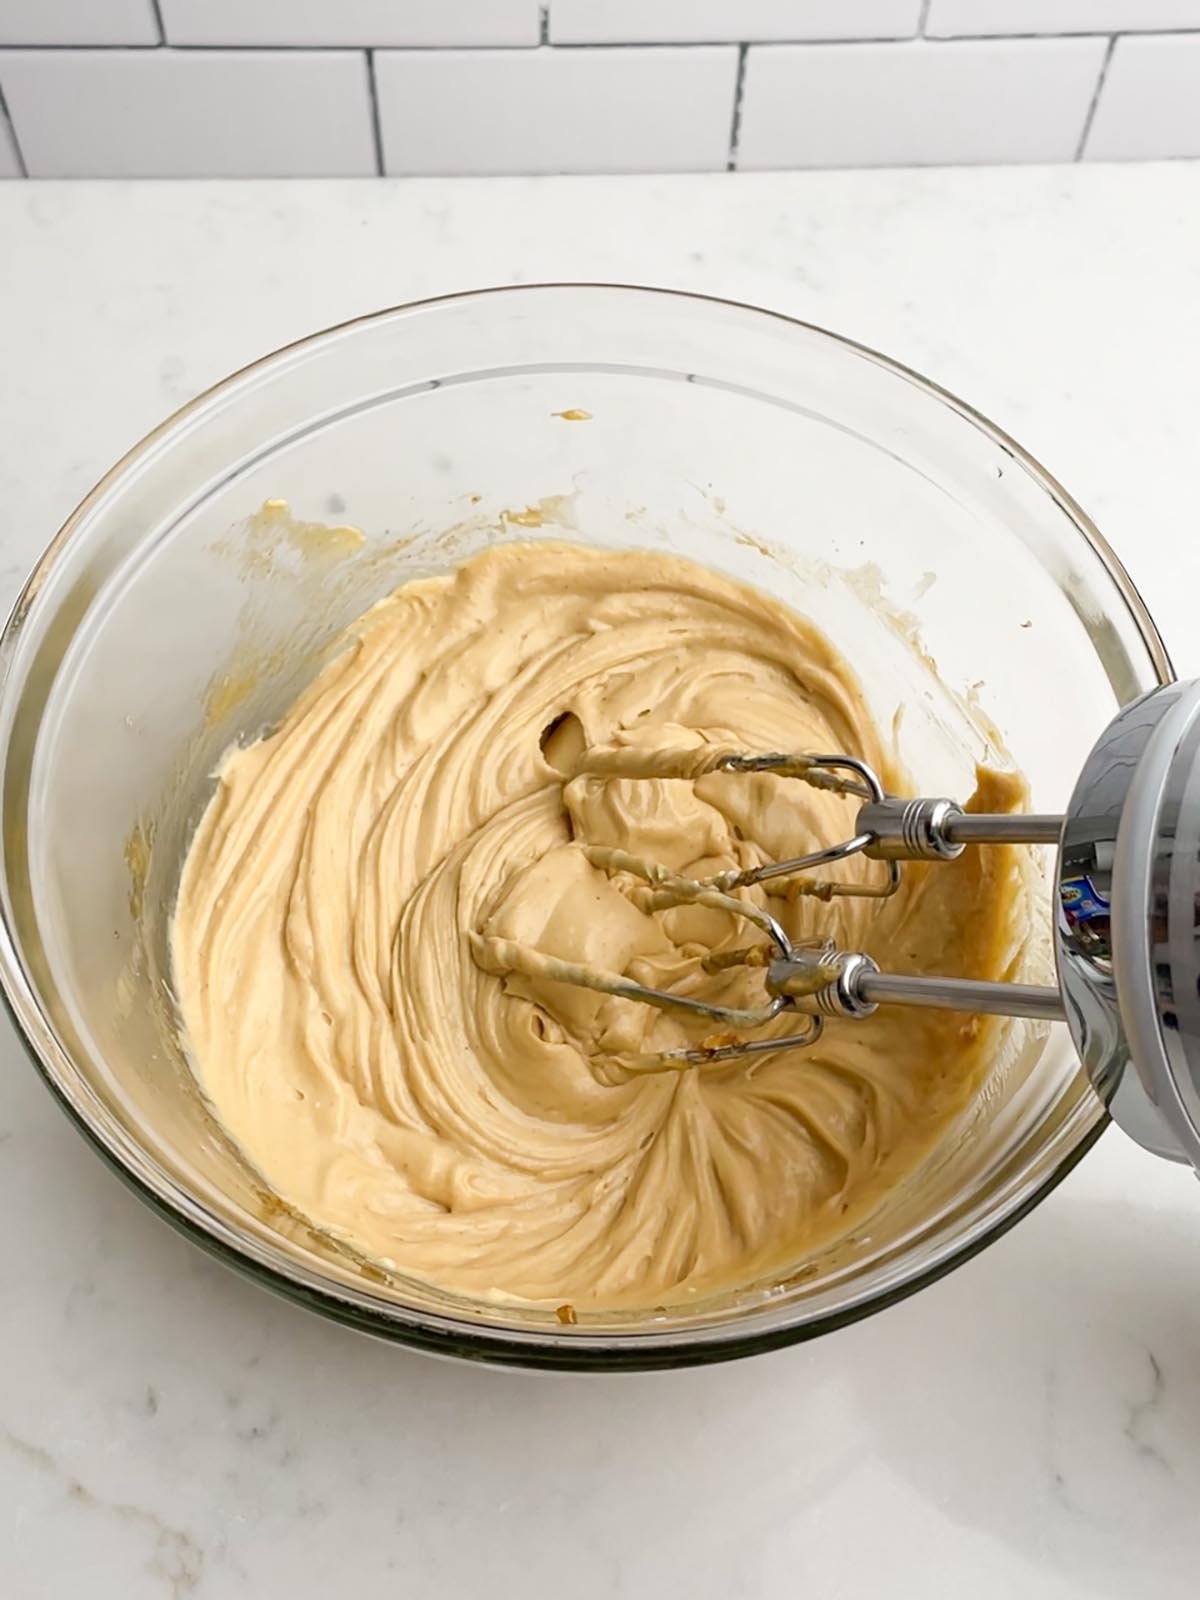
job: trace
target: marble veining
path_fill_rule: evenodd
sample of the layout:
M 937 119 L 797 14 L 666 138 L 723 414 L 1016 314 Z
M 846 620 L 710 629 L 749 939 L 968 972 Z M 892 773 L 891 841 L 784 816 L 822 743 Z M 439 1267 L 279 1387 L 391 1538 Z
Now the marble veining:
M 203 1576 L 205 1553 L 195 1539 L 182 1529 L 170 1526 L 152 1511 L 138 1505 L 111 1500 L 95 1492 L 66 1470 L 48 1450 L 17 1435 L 6 1428 L 0 1428 L 0 1445 L 35 1471 L 52 1479 L 71 1505 L 83 1511 L 126 1524 L 143 1532 L 149 1545 L 145 1566 L 146 1573 L 164 1584 L 164 1592 L 177 1600 L 195 1591 Z
M 1167 1392 L 1166 1380 L 1162 1366 L 1152 1350 L 1148 1346 L 1144 1352 L 1149 1369 L 1148 1391 L 1143 1398 L 1133 1401 L 1129 1406 L 1123 1432 L 1141 1458 L 1156 1463 L 1165 1473 L 1172 1474 L 1175 1469 L 1161 1449 L 1148 1435 L 1161 1415 Z

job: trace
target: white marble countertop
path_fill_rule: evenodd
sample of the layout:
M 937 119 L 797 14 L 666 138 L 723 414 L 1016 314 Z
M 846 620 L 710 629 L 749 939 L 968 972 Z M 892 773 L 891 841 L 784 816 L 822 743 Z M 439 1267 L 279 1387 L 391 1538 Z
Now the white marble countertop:
M 900 1597 L 1053 1600 L 1194 1596 L 1200 1559 L 1200 1191 L 1191 1175 L 1143 1155 L 1112 1130 L 1044 1206 L 979 1258 L 899 1307 L 821 1341 L 746 1363 L 685 1373 L 602 1379 L 486 1372 L 383 1347 L 283 1304 L 209 1260 L 143 1209 L 75 1135 L 0 1024 L 0 1209 L 8 1220 L 0 1315 L 0 1591 L 5 1600 L 472 1596 Z M 610 278 L 691 287 L 792 311 L 884 349 L 970 399 L 1033 450 L 1091 511 L 1141 585 L 1183 672 L 1199 672 L 1200 524 L 1195 480 L 1200 409 L 1200 165 L 807 174 L 703 178 L 135 185 L 0 185 L 0 598 L 4 603 L 67 511 L 103 469 L 163 414 L 229 369 L 301 333 L 383 305 L 460 287 L 551 278 Z

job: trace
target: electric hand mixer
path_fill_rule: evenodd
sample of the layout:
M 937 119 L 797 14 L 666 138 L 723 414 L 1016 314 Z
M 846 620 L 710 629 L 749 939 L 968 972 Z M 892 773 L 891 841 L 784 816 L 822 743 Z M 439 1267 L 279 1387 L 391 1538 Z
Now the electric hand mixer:
M 606 872 L 630 872 L 650 885 L 648 909 L 695 903 L 730 911 L 766 935 L 766 941 L 710 957 L 708 971 L 743 965 L 762 968 L 766 999 L 757 1007 L 732 1008 L 642 985 L 620 975 L 559 961 L 508 941 L 491 941 L 497 966 L 711 1019 L 726 1031 L 700 1047 L 641 1059 L 643 1069 L 682 1068 L 814 1044 L 827 1018 L 853 1022 L 888 1004 L 1066 1021 L 1083 1066 L 1118 1124 L 1147 1149 L 1200 1168 L 1200 680 L 1161 686 L 1123 708 L 1093 748 L 1063 815 L 984 815 L 965 812 L 950 799 L 889 797 L 869 766 L 848 754 L 762 755 L 608 749 L 586 753 L 578 773 L 621 778 L 698 778 L 709 772 L 769 771 L 861 800 L 853 836 L 807 855 L 701 880 L 689 879 L 614 849 L 587 847 L 588 860 Z M 878 882 L 846 884 L 823 878 L 802 880 L 801 891 L 825 899 L 838 895 L 886 897 L 898 889 L 902 862 L 949 860 L 975 844 L 1058 844 L 1054 915 L 1057 987 L 886 973 L 864 952 L 793 943 L 770 912 L 734 893 L 737 889 L 778 877 L 810 873 L 859 853 L 884 865 Z M 799 1032 L 745 1040 L 736 1034 L 763 1026 L 786 1012 L 804 1017 Z

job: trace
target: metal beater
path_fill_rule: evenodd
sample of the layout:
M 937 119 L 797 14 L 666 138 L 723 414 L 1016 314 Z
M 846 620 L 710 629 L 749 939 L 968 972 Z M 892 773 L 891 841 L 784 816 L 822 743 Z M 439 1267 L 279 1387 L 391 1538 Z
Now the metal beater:
M 649 909 L 693 903 L 726 909 L 761 930 L 767 941 L 709 958 L 709 971 L 749 964 L 763 969 L 766 998 L 759 1007 L 731 1008 L 653 988 L 506 944 L 496 953 L 502 966 L 710 1019 L 724 1030 L 700 1047 L 653 1058 L 657 1065 L 701 1064 L 814 1044 L 826 1018 L 857 1020 L 888 1004 L 1066 1021 L 1083 1065 L 1117 1123 L 1148 1150 L 1200 1166 L 1200 681 L 1163 685 L 1124 707 L 1094 746 L 1063 815 L 982 815 L 965 812 L 951 799 L 889 797 L 868 765 L 848 755 L 720 754 L 698 761 L 696 751 L 645 753 L 616 749 L 585 755 L 578 773 L 616 777 L 699 777 L 708 772 L 772 772 L 861 800 L 852 837 L 801 857 L 694 881 L 610 848 L 589 847 L 588 859 L 602 870 L 631 872 L 649 884 Z M 800 892 L 827 899 L 835 895 L 886 897 L 896 891 L 905 861 L 943 861 L 982 843 L 1058 844 L 1053 920 L 1058 987 L 886 973 L 864 952 L 793 943 L 770 912 L 733 894 L 736 889 L 782 876 L 808 874 L 859 853 L 885 866 L 878 883 L 843 884 L 824 878 L 800 879 Z M 782 1037 L 742 1040 L 736 1033 L 761 1026 L 788 1011 L 805 1017 L 801 1031 Z

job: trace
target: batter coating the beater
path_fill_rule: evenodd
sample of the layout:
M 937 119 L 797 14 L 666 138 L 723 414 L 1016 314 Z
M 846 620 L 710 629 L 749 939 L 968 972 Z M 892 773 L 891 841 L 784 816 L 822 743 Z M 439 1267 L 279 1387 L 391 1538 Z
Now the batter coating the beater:
M 846 834 L 853 802 L 766 774 L 641 781 L 571 776 L 586 747 L 615 745 L 855 752 L 899 786 L 849 667 L 828 639 L 778 602 L 676 556 L 539 543 L 493 546 L 449 575 L 410 583 L 368 611 L 269 739 L 229 752 L 184 864 L 172 929 L 173 974 L 194 1069 L 219 1118 L 264 1180 L 297 1211 L 368 1256 L 457 1292 L 601 1308 L 650 1308 L 756 1281 L 854 1225 L 914 1166 L 980 1085 L 997 1024 L 952 1014 L 886 1008 L 863 1023 L 829 1026 L 813 1049 L 679 1071 L 633 1073 L 629 1058 L 703 1039 L 711 1024 L 495 967 L 506 940 L 663 987 L 749 1005 L 761 998 L 761 975 L 745 968 L 709 976 L 701 958 L 748 942 L 745 922 L 700 906 L 646 911 L 644 886 L 588 865 L 582 845 L 611 845 L 696 877 L 798 854 Z M 1009 978 L 1027 911 L 1018 850 L 974 848 L 952 863 L 912 867 L 889 902 L 789 897 L 786 880 L 751 891 L 795 938 L 820 932 L 892 970 Z M 1024 795 L 1019 778 L 981 770 L 973 809 L 1011 810 Z M 881 871 L 858 857 L 834 870 L 849 878 Z

